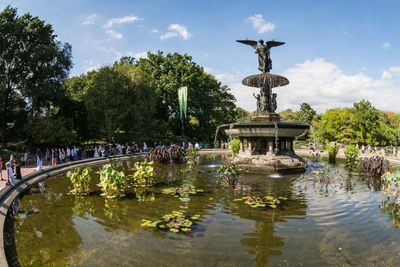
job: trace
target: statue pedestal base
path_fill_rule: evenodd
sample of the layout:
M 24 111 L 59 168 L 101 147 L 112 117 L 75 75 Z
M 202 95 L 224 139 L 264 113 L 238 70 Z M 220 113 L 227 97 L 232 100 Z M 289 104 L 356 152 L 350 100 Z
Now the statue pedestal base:
M 262 115 L 256 115 L 251 118 L 251 122 L 269 122 L 280 121 L 280 115 L 276 113 L 268 113 L 270 114 Z

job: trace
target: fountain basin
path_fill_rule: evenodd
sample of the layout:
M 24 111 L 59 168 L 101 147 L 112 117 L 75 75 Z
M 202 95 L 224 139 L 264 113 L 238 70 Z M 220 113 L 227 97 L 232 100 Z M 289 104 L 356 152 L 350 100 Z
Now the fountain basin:
M 279 75 L 267 73 L 260 73 L 262 74 L 252 75 L 247 77 L 242 80 L 242 84 L 248 86 L 253 87 L 262 88 L 266 85 L 268 85 L 270 89 L 271 88 L 277 87 L 284 86 L 289 84 L 289 80 L 286 77 Z

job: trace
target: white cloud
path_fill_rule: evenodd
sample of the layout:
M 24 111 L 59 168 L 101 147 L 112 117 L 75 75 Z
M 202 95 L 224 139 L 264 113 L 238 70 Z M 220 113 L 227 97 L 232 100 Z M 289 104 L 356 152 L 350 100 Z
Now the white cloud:
M 85 25 L 94 24 L 94 20 L 98 17 L 96 14 L 93 14 L 89 16 L 85 18 L 85 19 L 82 23 L 82 25 Z
M 111 29 L 106 29 L 106 33 L 111 37 L 117 39 L 122 39 L 123 35 L 122 34 L 115 31 Z
M 159 33 L 159 30 L 157 29 L 153 29 L 149 31 L 149 34 L 152 34 Z
M 348 35 L 350 33 L 346 30 L 342 30 L 342 33 L 346 35 Z
M 174 32 L 168 32 L 160 36 L 161 41 L 162 40 L 165 40 L 170 38 L 178 36 L 178 33 Z
M 384 49 L 385 50 L 390 48 L 391 46 L 392 45 L 388 42 L 384 42 L 382 45 L 382 49 Z
M 143 51 L 141 52 L 128 52 L 126 53 L 127 55 L 132 57 L 136 59 L 145 58 L 147 58 L 147 51 Z
M 354 102 L 358 102 L 363 99 L 368 100 L 376 107 L 382 110 L 388 110 L 396 112 L 400 112 L 400 107 L 397 102 L 400 97 L 400 66 L 395 66 L 383 71 L 381 77 L 375 79 L 362 73 L 351 74 L 347 74 L 336 65 L 328 62 L 323 59 L 315 59 L 313 60 L 308 60 L 285 71 L 282 75 L 288 78 L 290 82 L 289 85 L 272 89 L 278 96 L 278 111 L 290 108 L 294 110 L 298 110 L 301 103 L 306 102 L 310 104 L 317 112 L 321 113 L 330 108 L 351 107 Z M 239 82 L 229 84 L 237 100 L 237 105 L 250 111 L 255 110 L 256 106 L 252 93 L 258 91 L 258 89 L 244 86 Z
M 123 24 L 132 23 L 139 20 L 143 20 L 142 19 L 134 16 L 124 16 L 126 17 L 119 18 L 115 18 L 111 19 L 104 24 L 103 27 L 108 35 L 113 38 L 120 39 L 122 39 L 123 35 L 121 33 L 114 31 L 116 30 L 111 29 L 113 26 Z
M 114 18 L 109 20 L 104 26 L 106 28 L 111 28 L 113 25 L 118 24 L 122 24 L 131 23 L 142 19 L 139 18 L 134 16 L 124 16 L 126 17 L 118 18 Z
M 90 60 L 85 60 L 84 63 L 84 68 L 86 72 L 89 72 L 90 71 L 99 69 L 102 65 L 99 63 L 95 63 L 92 59 Z
M 160 37 L 161 40 L 165 40 L 170 38 L 180 36 L 185 40 L 189 39 L 192 35 L 192 34 L 188 32 L 186 26 L 185 26 L 178 24 L 170 24 L 168 28 L 169 31 L 162 35 Z
M 247 18 L 245 21 L 247 22 L 249 21 L 253 24 L 253 28 L 260 34 L 267 32 L 273 32 L 276 25 L 270 22 L 266 22 L 261 14 L 257 14 Z

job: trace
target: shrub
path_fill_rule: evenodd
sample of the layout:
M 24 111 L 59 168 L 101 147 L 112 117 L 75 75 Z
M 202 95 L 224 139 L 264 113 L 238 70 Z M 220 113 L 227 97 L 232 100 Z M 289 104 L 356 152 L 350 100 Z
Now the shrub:
M 81 173 L 78 172 L 80 172 L 80 168 L 75 168 L 74 170 L 70 171 L 67 172 L 67 176 L 71 181 L 74 189 L 70 190 L 71 195 L 72 194 L 79 195 L 88 195 L 89 193 L 89 184 L 91 179 L 91 175 L 89 174 L 93 171 L 91 167 L 86 167 L 88 168 L 83 169 Z
M 239 153 L 240 149 L 240 140 L 238 139 L 233 139 L 229 144 L 231 150 L 234 155 Z
M 344 150 L 346 161 L 346 167 L 351 171 L 358 167 L 358 162 L 359 150 L 356 146 L 352 145 L 347 145 L 345 148 L 345 152 Z

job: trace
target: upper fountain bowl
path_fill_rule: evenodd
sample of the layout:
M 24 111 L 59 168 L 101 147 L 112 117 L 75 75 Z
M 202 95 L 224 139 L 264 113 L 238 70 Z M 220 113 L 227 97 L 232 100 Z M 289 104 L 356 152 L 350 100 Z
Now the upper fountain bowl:
M 248 86 L 252 87 L 263 88 L 267 85 L 271 88 L 283 86 L 289 84 L 289 80 L 286 77 L 279 75 L 267 73 L 260 73 L 262 74 L 252 75 L 247 77 L 242 80 L 242 84 Z

